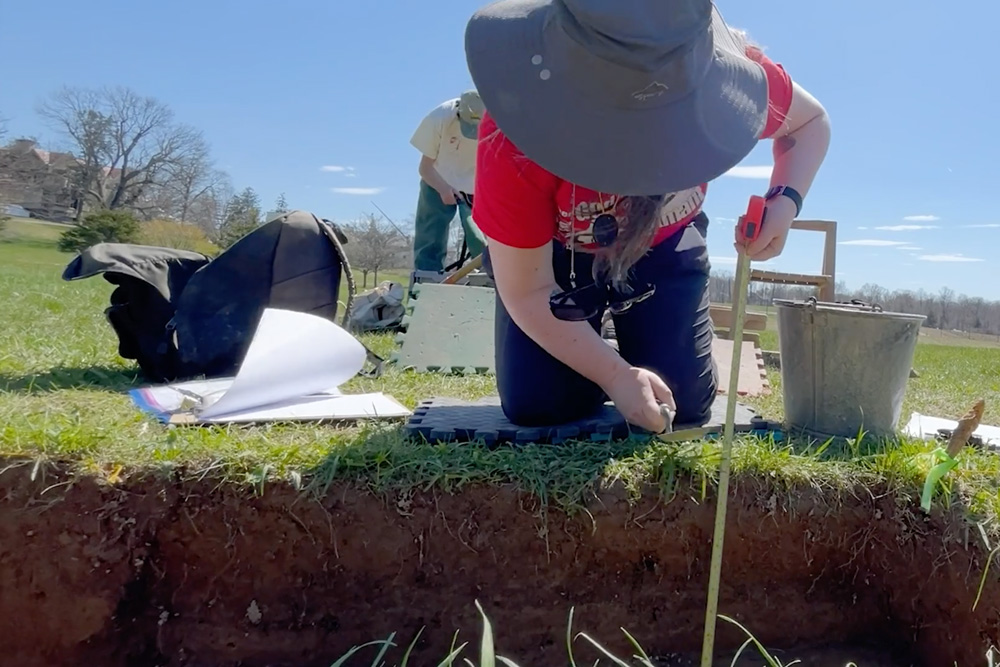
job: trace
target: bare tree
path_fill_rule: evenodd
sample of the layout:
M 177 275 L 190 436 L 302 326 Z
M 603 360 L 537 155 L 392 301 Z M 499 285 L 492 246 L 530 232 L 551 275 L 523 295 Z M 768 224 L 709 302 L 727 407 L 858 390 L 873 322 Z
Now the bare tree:
M 193 200 L 188 210 L 186 222 L 194 224 L 203 230 L 211 239 L 216 236 L 223 223 L 230 203 L 234 196 L 233 188 L 228 175 L 223 172 L 218 172 L 218 180 L 202 195 Z
M 4 201 L 4 195 L 2 189 L 0 189 L 0 231 L 3 231 L 7 224 L 6 206 L 7 202 Z M 7 126 L 8 121 L 5 117 L 0 116 L 0 141 L 1 143 L 8 132 Z M 3 181 L 3 173 L 4 169 L 3 160 L 0 160 L 0 181 Z
M 345 233 L 350 239 L 350 243 L 345 247 L 352 267 L 361 271 L 363 276 L 363 288 L 367 288 L 368 273 L 373 273 L 373 284 L 378 285 L 378 271 L 388 268 L 396 268 L 406 248 L 406 239 L 397 229 L 373 214 L 364 214 L 360 219 L 344 226 Z
M 162 186 L 176 196 L 176 216 L 182 221 L 189 222 L 192 207 L 204 198 L 211 197 L 213 190 L 229 178 L 224 171 L 216 169 L 213 164 L 207 143 L 200 136 L 165 167 Z
M 96 90 L 65 88 L 58 91 L 39 107 L 38 112 L 71 142 L 80 161 L 77 186 L 88 201 L 100 207 L 111 209 L 130 208 L 147 196 L 150 189 L 163 184 L 171 169 L 191 153 L 201 140 L 200 133 L 193 128 L 175 123 L 171 109 L 154 98 L 141 96 L 128 88 L 116 87 Z
M 955 299 L 955 292 L 951 289 L 947 287 L 943 287 L 939 292 L 940 312 L 940 318 L 939 327 L 943 329 L 948 328 L 953 326 L 951 322 L 952 309 Z

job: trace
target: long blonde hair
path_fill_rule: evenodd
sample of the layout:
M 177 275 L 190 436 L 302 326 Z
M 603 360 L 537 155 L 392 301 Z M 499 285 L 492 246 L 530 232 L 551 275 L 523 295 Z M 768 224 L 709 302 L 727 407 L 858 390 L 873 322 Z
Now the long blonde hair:
M 648 251 L 651 243 L 659 227 L 658 212 L 662 197 L 630 196 L 623 199 L 625 222 L 620 225 L 616 239 L 611 246 L 596 250 L 593 268 L 594 278 L 600 282 L 610 283 L 617 291 L 625 292 L 629 271 Z

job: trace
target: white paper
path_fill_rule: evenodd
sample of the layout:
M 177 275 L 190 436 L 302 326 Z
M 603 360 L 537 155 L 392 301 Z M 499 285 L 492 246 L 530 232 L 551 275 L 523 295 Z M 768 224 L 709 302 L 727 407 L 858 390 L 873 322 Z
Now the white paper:
M 314 421 L 330 419 L 357 419 L 403 417 L 409 415 L 410 411 L 394 399 L 380 392 L 363 394 L 315 395 L 265 407 L 237 413 L 233 413 L 206 421 L 215 423 L 236 422 L 292 421 Z
M 245 359 L 235 377 L 191 381 L 136 389 L 129 392 L 140 407 L 167 421 L 176 413 L 191 413 L 199 423 L 381 418 L 407 416 L 412 412 L 393 398 L 380 392 L 361 394 L 343 394 L 338 387 L 362 370 L 366 357 L 366 349 L 356 339 L 334 322 L 308 314 L 276 309 L 266 309 L 249 347 Z
M 365 349 L 357 340 L 333 321 L 304 313 L 270 308 L 265 310 L 235 380 L 223 395 L 200 412 L 199 416 L 206 420 L 283 402 L 336 388 L 356 375 L 363 367 L 366 357 Z
M 230 387 L 233 382 L 233 377 L 207 380 L 192 381 L 134 389 L 130 393 L 135 401 L 142 407 L 156 413 L 171 413 L 181 410 L 187 393 L 209 398 L 218 395 Z
M 958 421 L 928 416 L 914 412 L 903 431 L 904 434 L 921 439 L 936 439 L 938 429 L 955 429 L 958 425 Z M 981 424 L 972 434 L 979 437 L 988 445 L 1000 448 L 1000 427 L 985 425 Z
M 198 421 L 202 423 L 326 420 L 404 417 L 412 412 L 392 397 L 380 392 L 361 394 L 344 394 L 334 389 L 319 393 L 300 397 L 211 418 L 198 415 Z M 211 395 L 232 385 L 233 378 L 190 382 L 141 388 L 131 392 L 135 401 L 145 409 L 156 414 L 165 421 L 174 413 L 181 411 L 186 397 L 182 391 L 201 396 Z

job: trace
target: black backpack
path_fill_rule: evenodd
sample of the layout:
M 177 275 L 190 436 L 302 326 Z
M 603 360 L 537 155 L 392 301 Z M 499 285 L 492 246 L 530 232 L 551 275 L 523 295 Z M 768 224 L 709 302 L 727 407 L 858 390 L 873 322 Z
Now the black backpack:
M 63 270 L 63 280 L 72 281 L 100 274 L 115 287 L 105 314 L 118 337 L 121 357 L 136 360 L 144 375 L 153 382 L 170 382 L 197 377 L 229 377 L 237 371 L 265 307 L 271 307 L 313 314 L 334 321 L 337 313 L 341 273 L 350 270 L 341 245 L 349 241 L 337 226 L 308 212 L 294 211 L 274 219 L 251 232 L 214 258 L 188 251 L 132 244 L 98 243 L 82 252 Z M 368 352 L 380 372 L 382 360 Z

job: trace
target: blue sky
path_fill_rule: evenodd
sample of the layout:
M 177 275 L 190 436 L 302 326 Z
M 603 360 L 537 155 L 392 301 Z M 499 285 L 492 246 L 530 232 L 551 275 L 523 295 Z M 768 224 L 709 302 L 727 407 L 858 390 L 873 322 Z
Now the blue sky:
M 388 1 L 292 0 L 282 3 L 178 0 L 144 3 L 105 0 L 24 2 L 4 0 L 0 12 L 5 53 L 22 55 L 0 63 L 0 115 L 10 118 L 11 133 L 35 135 L 51 146 L 57 137 L 33 114 L 37 101 L 62 85 L 90 86 L 122 84 L 170 104 L 179 119 L 201 128 L 236 187 L 253 186 L 268 205 L 283 191 L 291 205 L 339 220 L 374 211 L 372 199 L 397 222 L 412 216 L 416 200 L 418 155 L 408 142 L 413 129 L 431 108 L 471 86 L 463 51 L 463 26 L 481 0 Z M 996 61 L 995 43 L 1000 4 L 980 0 L 962 5 L 932 4 L 923 0 L 722 1 L 718 4 L 729 22 L 744 29 L 829 109 L 833 127 L 832 147 L 801 216 L 839 221 L 838 276 L 855 288 L 872 281 L 891 288 L 938 290 L 946 285 L 959 292 L 1000 300 L 1000 274 L 993 259 L 1000 250 L 1000 209 L 990 193 L 1000 180 L 1000 138 L 995 121 L 1000 98 L 987 65 Z M 705 210 L 713 220 L 709 241 L 717 270 L 732 266 L 732 220 L 745 209 L 747 196 L 765 191 L 771 144 L 763 141 L 734 174 L 710 184 Z M 784 254 L 770 265 L 780 271 L 817 272 L 821 262 L 821 236 L 793 231 Z

